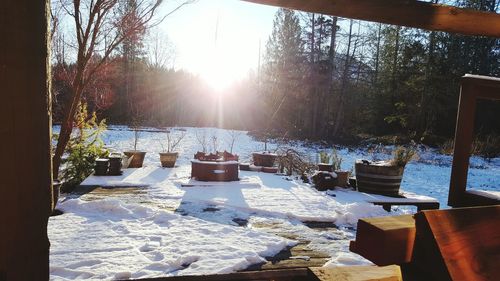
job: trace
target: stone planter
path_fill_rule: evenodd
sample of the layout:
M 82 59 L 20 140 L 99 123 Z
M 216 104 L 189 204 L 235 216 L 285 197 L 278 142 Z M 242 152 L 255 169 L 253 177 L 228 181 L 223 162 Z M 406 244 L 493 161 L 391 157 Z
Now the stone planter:
M 125 151 L 124 153 L 129 159 L 129 163 L 128 168 L 140 168 L 143 166 L 143 162 L 146 154 L 146 152 L 140 151 Z
M 164 167 L 171 168 L 175 166 L 176 161 L 178 157 L 178 153 L 176 152 L 167 152 L 163 153 L 159 153 L 160 157 L 160 161 L 163 168 Z
M 371 162 L 364 160 L 356 160 L 355 166 L 356 182 L 358 191 L 389 196 L 398 196 L 399 194 L 400 185 L 403 175 L 404 167 L 390 165 L 386 162 Z

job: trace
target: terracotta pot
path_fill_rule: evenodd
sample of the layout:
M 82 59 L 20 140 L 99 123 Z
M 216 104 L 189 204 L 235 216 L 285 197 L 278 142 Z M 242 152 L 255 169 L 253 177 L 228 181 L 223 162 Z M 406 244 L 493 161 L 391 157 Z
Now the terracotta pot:
M 334 172 L 337 174 L 337 186 L 342 187 L 347 187 L 349 182 L 349 171 L 344 171 L 338 170 Z
M 403 175 L 404 167 L 376 164 L 368 161 L 356 160 L 355 167 L 357 189 L 362 192 L 378 194 L 389 196 L 398 196 L 400 185 Z
M 159 153 L 160 157 L 160 161 L 163 168 L 164 167 L 170 168 L 174 167 L 178 156 L 178 153 L 176 152 L 166 152 L 164 153 Z
M 318 170 L 320 171 L 333 172 L 333 165 L 331 164 L 319 163 L 318 166 Z
M 146 152 L 140 151 L 125 151 L 124 153 L 129 159 L 129 163 L 128 168 L 139 168 L 143 166 L 143 162 L 145 157 Z

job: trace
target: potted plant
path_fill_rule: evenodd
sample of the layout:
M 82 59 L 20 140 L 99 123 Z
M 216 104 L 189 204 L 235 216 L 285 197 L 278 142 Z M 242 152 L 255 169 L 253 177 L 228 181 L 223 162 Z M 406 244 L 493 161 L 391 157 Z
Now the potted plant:
M 160 157 L 160 161 L 163 168 L 164 167 L 170 168 L 174 167 L 178 156 L 178 153 L 173 151 L 185 136 L 185 132 L 183 132 L 177 135 L 176 136 L 172 134 L 170 130 L 167 130 L 166 135 L 166 147 L 164 146 L 162 142 L 160 142 L 160 143 L 162 147 L 163 151 L 159 153 Z
M 321 151 L 319 154 L 319 159 L 320 163 L 318 163 L 318 170 L 320 171 L 333 172 L 333 165 L 331 164 L 330 163 L 332 157 L 333 156 L 328 153 L 324 151 Z
M 413 148 L 406 148 L 399 145 L 393 152 L 393 156 L 391 160 L 381 161 L 356 160 L 355 166 L 356 182 L 358 191 L 370 193 L 379 194 L 390 196 L 399 196 L 399 190 L 404 171 L 406 165 L 416 154 L 416 150 Z
M 133 145 L 134 149 L 129 151 L 124 151 L 124 153 L 128 158 L 128 168 L 139 168 L 143 166 L 143 163 L 146 153 L 145 151 L 139 151 L 137 150 L 137 146 L 139 139 L 140 134 L 139 127 L 135 124 L 132 128 L 134 132 L 134 141 Z
M 342 160 L 343 160 L 338 154 L 336 150 L 337 149 L 334 149 L 331 156 L 332 160 L 332 164 L 333 170 L 337 176 L 337 186 L 343 187 L 347 187 L 348 186 L 349 172 L 341 169 Z

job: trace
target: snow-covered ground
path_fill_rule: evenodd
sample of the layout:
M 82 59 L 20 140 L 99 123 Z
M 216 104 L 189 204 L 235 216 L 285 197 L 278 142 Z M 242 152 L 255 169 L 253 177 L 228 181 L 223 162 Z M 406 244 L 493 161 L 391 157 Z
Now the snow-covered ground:
M 190 160 L 201 147 L 196 139 L 204 134 L 209 141 L 209 149 L 213 150 L 212 135 L 217 138 L 217 150 L 230 150 L 230 131 L 211 128 L 185 128 L 187 134 L 178 148 L 179 156 L 175 169 L 160 168 L 158 152 L 162 150 L 161 142 L 167 140 L 164 132 L 141 132 L 138 149 L 146 150 L 145 169 L 127 169 L 122 177 L 91 177 L 83 183 L 91 185 L 141 186 L 154 204 L 127 203 L 114 198 L 92 201 L 68 198 L 61 200 L 58 207 L 66 213 L 49 220 L 49 236 L 51 243 L 51 278 L 55 280 L 96 279 L 119 279 L 173 275 L 225 273 L 244 269 L 253 264 L 264 262 L 264 257 L 276 255 L 280 250 L 297 243 L 274 234 L 287 232 L 303 240 L 311 241 L 309 247 L 330 254 L 330 265 L 367 264 L 365 259 L 348 251 L 348 241 L 353 239 L 355 223 L 360 217 L 389 215 L 382 208 L 366 202 L 366 198 L 356 192 L 344 190 L 320 192 L 294 178 L 255 172 L 240 172 L 241 181 L 204 186 L 190 180 Z M 439 154 L 434 150 L 421 146 L 419 153 L 420 159 L 407 165 L 402 185 L 404 190 L 437 198 L 443 209 L 446 205 L 452 157 Z M 477 188 L 493 191 L 500 191 L 500 158 L 487 161 L 473 156 L 469 176 L 469 183 Z M 125 127 L 113 126 L 105 133 L 104 140 L 108 147 L 117 151 L 130 150 L 133 144 L 133 133 Z M 251 160 L 251 152 L 263 150 L 263 143 L 255 141 L 244 132 L 238 132 L 233 150 L 243 162 Z M 380 153 L 372 155 L 362 148 L 357 149 L 339 148 L 338 152 L 343 159 L 342 169 L 351 170 L 355 159 L 388 158 L 388 154 Z M 334 222 L 337 228 L 320 231 L 307 228 L 306 221 Z M 291 144 L 314 160 L 320 148 L 296 142 Z M 410 208 L 400 208 L 393 211 L 391 215 L 415 211 Z M 272 143 L 267 145 L 272 150 L 281 144 Z

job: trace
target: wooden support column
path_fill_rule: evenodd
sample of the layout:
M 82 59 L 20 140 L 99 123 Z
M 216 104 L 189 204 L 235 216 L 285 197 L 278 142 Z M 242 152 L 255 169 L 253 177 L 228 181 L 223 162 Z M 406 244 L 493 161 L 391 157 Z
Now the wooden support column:
M 49 244 L 47 236 L 47 226 L 50 202 L 51 168 L 50 139 L 51 129 L 50 124 L 50 75 L 48 37 L 48 23 L 49 1 L 15 0 L 2 1 L 0 12 L 0 94 L 1 100 L 0 107 L 0 157 L 1 184 L 0 189 L 0 280 L 49 280 Z

